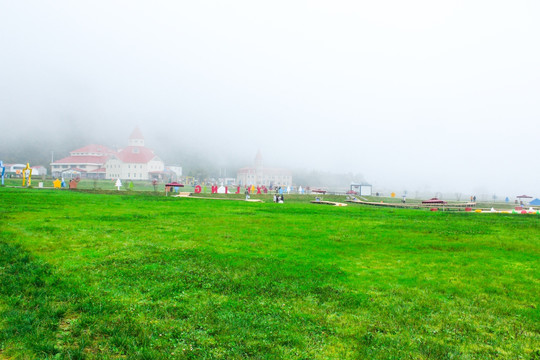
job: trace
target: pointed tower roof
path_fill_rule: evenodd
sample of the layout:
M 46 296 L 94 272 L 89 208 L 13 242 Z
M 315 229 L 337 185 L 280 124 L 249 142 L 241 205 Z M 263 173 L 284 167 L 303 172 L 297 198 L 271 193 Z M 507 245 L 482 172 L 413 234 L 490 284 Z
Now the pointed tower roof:
M 144 147 L 145 143 L 144 137 L 138 127 L 135 127 L 135 128 L 129 138 L 128 142 L 128 146 L 131 146 Z
M 255 167 L 262 167 L 262 155 L 260 150 L 258 150 L 254 161 Z
M 133 131 L 130 136 L 129 139 L 144 139 L 144 137 L 141 132 L 138 126 L 133 130 Z

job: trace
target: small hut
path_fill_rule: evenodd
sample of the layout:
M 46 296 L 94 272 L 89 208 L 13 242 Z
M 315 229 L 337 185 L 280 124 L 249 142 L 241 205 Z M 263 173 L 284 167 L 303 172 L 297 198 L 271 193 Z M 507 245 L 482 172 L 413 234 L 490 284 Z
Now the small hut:
M 182 187 L 184 187 L 184 185 L 176 182 L 173 182 L 165 184 L 165 195 L 167 196 L 169 192 L 179 192 L 179 188 Z

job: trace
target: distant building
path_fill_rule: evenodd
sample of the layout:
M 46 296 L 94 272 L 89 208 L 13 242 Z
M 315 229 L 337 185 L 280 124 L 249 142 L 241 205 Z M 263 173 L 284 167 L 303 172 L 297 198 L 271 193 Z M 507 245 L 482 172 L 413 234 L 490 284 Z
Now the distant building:
M 47 174 L 47 169 L 43 166 L 37 165 L 39 166 L 31 166 L 32 170 L 32 175 L 35 176 L 46 176 Z
M 352 183 L 350 186 L 350 191 L 355 193 L 361 196 L 372 196 L 372 185 L 368 184 L 362 184 Z
M 166 170 L 171 172 L 173 174 L 174 178 L 173 180 L 178 180 L 182 175 L 182 167 L 178 166 L 168 166 L 167 165 Z
M 22 174 L 22 171 L 25 167 L 26 169 L 26 164 L 4 164 L 6 174 L 13 175 L 18 175 Z
M 119 178 L 123 180 L 147 180 L 155 178 L 162 178 L 166 175 L 165 166 L 162 160 L 154 154 L 153 150 L 146 147 L 143 135 L 137 127 L 129 137 L 128 146 L 112 154 L 105 163 L 105 179 L 114 179 Z
M 10 177 L 17 176 L 22 176 L 23 170 L 26 168 L 27 164 L 4 164 L 6 176 Z M 30 166 L 32 170 L 32 175 L 34 176 L 38 176 L 47 175 L 47 171 L 45 167 L 41 166 Z
M 237 184 L 237 180 L 236 178 L 226 177 L 221 177 L 217 179 L 217 183 L 221 185 L 228 186 L 235 185 Z
M 105 146 L 101 145 L 92 144 L 70 152 L 70 156 L 61 159 L 51 163 L 51 172 L 53 177 L 64 177 L 65 174 L 78 174 L 78 176 L 85 178 L 97 178 L 95 179 L 105 178 L 105 170 L 104 166 L 109 157 L 113 155 L 115 151 Z
M 263 166 L 262 157 L 260 150 L 256 155 L 253 167 L 245 167 L 238 170 L 237 175 L 237 184 L 241 186 L 247 186 L 251 185 L 258 186 L 265 186 L 270 187 L 281 186 L 283 187 L 292 186 L 292 175 L 291 171 L 283 168 L 269 168 Z
M 70 152 L 70 156 L 51 163 L 51 170 L 53 177 L 63 177 L 70 178 L 74 177 L 104 179 L 141 180 L 148 180 L 154 178 L 162 178 L 166 175 L 165 166 L 161 159 L 154 154 L 153 150 L 146 147 L 143 135 L 138 128 L 135 128 L 128 140 L 128 146 L 116 151 L 105 146 L 93 144 Z

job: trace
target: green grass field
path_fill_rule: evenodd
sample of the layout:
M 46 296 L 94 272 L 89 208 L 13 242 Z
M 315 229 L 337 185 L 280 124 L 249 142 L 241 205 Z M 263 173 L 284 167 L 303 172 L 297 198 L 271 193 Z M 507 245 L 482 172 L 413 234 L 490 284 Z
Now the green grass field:
M 540 215 L 454 213 L 359 207 L 333 207 L 310 204 L 297 199 L 283 204 L 172 198 L 136 191 L 99 194 L 93 192 L 0 188 L 0 359 L 466 359 L 540 359 Z
M 104 193 L 119 192 L 115 186 L 116 180 L 96 180 L 83 178 L 77 184 L 77 191 L 88 191 Z M 120 191 L 151 192 L 155 195 L 165 195 L 165 182 L 160 182 L 154 187 L 151 181 L 147 180 L 137 181 L 132 181 L 134 187 L 130 188 L 130 181 L 124 180 Z M 499 210 L 511 210 L 518 205 L 511 202 L 507 203 L 500 199 L 497 201 L 478 201 L 476 208 L 489 209 L 493 207 Z M 203 194 L 194 194 L 194 185 L 187 185 L 179 191 L 192 193 L 193 195 L 209 197 L 225 197 L 222 194 L 211 194 L 211 185 L 203 185 Z M 44 188 L 53 188 L 53 184 L 54 178 L 40 176 L 42 177 L 33 177 L 31 182 L 32 188 L 38 188 L 40 181 Z M 401 197 L 397 196 L 394 198 L 389 197 L 367 196 L 363 199 L 373 202 L 380 202 L 401 204 Z M 342 195 L 332 195 L 310 194 L 308 199 L 313 200 L 316 196 L 320 197 L 324 200 L 335 201 L 343 201 L 347 198 Z M 291 194 L 285 194 L 287 202 L 306 202 L 306 195 Z M 22 187 L 22 178 L 5 178 L 5 185 L 11 187 Z M 241 188 L 241 194 L 233 194 L 236 190 L 235 185 L 228 188 L 231 193 L 225 196 L 231 198 L 244 199 L 244 188 Z M 260 195 L 252 194 L 252 197 L 271 201 L 272 192 L 269 193 Z M 420 204 L 422 200 L 426 200 L 426 198 L 409 198 L 407 200 L 407 204 Z M 450 204 L 459 202 L 464 203 L 469 200 L 464 197 L 461 201 L 446 199 Z M 68 187 L 70 179 L 65 179 L 66 187 Z

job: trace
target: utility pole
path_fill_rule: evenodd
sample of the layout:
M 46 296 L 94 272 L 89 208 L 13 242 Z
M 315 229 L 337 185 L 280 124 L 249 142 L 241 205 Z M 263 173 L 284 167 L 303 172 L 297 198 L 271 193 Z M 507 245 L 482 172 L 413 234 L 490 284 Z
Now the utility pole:
M 53 176 L 53 167 L 52 163 L 54 163 L 54 151 L 51 151 L 51 163 L 50 168 L 51 172 L 51 176 Z

